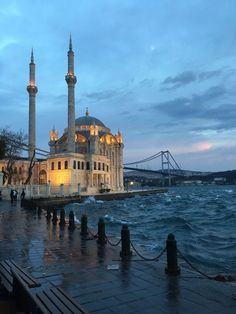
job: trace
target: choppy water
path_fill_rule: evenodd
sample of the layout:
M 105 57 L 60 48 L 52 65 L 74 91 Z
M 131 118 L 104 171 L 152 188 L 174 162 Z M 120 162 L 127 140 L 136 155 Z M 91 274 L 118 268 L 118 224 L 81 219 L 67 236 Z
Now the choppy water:
M 208 272 L 212 273 L 221 272 L 231 274 L 236 274 L 236 186 L 209 186 L 205 187 L 195 187 L 171 188 L 168 193 L 147 196 L 143 197 L 139 196 L 129 199 L 116 201 L 97 201 L 92 198 L 87 199 L 84 204 L 72 204 L 67 206 L 67 210 L 73 209 L 78 220 L 83 213 L 87 214 L 89 227 L 97 228 L 98 217 L 104 217 L 106 222 L 106 232 L 120 239 L 120 231 L 123 223 L 128 223 L 132 240 L 146 256 L 156 256 L 164 248 L 166 238 L 169 233 L 174 233 L 180 250 L 193 264 Z

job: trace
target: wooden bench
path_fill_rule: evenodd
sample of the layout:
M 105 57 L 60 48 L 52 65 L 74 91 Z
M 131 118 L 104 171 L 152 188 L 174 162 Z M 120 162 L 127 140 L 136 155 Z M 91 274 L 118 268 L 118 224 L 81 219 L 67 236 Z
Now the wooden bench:
M 62 289 L 58 287 L 51 287 L 43 290 L 39 288 L 30 288 L 18 273 L 17 269 L 12 269 L 13 279 L 13 295 L 16 300 L 16 304 L 18 309 L 26 313 L 41 314 L 73 314 L 87 314 L 88 312 L 86 311 L 78 304 Z
M 4 286 L 9 293 L 11 293 L 13 289 L 13 277 L 12 270 L 15 270 L 21 278 L 29 288 L 39 287 L 40 283 L 29 274 L 22 269 L 17 263 L 12 260 L 5 260 L 0 262 L 0 277 L 2 285 Z

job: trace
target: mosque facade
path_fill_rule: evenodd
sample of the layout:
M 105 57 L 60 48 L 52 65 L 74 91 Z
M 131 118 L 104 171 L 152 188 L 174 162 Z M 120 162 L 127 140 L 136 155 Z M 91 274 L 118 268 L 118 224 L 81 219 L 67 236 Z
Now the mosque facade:
M 92 194 L 108 191 L 123 191 L 123 144 L 122 135 L 118 130 L 118 133 L 113 135 L 108 127 L 98 119 L 90 115 L 88 108 L 83 116 L 75 119 L 75 87 L 77 80 L 74 71 L 74 53 L 72 47 L 72 42 L 70 37 L 68 56 L 68 71 L 65 78 L 68 88 L 68 117 L 67 126 L 64 130 L 63 134 L 59 136 L 58 131 L 54 128 L 50 131 L 49 148 L 49 152 L 44 160 L 35 159 L 36 137 L 36 95 L 38 91 L 35 80 L 35 67 L 33 51 L 31 55 L 31 61 L 29 65 L 29 85 L 26 87 L 29 94 L 29 113 L 28 160 L 19 160 L 15 163 L 14 170 L 13 183 L 17 185 L 23 185 L 27 177 L 30 162 L 34 159 L 35 164 L 32 170 L 31 184 L 47 185 L 60 188 L 67 187 L 70 193 L 81 192 Z M 6 161 L 0 161 L 0 166 L 3 170 L 6 165 Z

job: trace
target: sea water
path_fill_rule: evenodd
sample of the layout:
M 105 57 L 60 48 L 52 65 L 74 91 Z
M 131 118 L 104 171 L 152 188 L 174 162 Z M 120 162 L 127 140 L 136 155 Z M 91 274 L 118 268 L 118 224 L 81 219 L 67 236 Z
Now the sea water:
M 98 201 L 93 197 L 88 198 L 83 204 L 71 204 L 66 207 L 67 211 L 73 209 L 77 220 L 79 221 L 82 214 L 88 215 L 88 224 L 92 229 L 97 229 L 98 218 L 103 217 L 106 223 L 106 233 L 114 236 L 119 240 L 122 224 L 128 224 L 132 241 L 139 251 L 148 257 L 154 257 L 158 255 L 165 246 L 165 242 L 168 234 L 173 233 L 177 241 L 177 245 L 182 254 L 196 266 L 202 270 L 212 273 L 219 273 L 236 274 L 236 186 L 197 186 L 195 187 L 182 187 L 170 188 L 167 193 L 158 194 L 146 196 L 136 196 L 130 199 L 111 201 Z

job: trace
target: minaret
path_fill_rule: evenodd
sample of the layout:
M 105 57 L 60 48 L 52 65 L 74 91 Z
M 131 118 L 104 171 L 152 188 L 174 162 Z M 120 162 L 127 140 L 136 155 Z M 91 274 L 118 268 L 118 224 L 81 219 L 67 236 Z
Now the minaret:
M 70 36 L 69 46 L 68 57 L 68 72 L 66 76 L 65 75 L 65 79 L 68 85 L 68 134 L 67 151 L 70 152 L 75 152 L 75 93 L 74 88 L 77 81 L 76 77 L 74 74 L 74 53 L 72 49 L 72 41 Z
M 31 61 L 29 65 L 29 85 L 27 86 L 27 90 L 29 94 L 29 118 L 28 139 L 28 144 L 29 146 L 28 157 L 30 160 L 33 156 L 36 142 L 36 114 L 35 109 L 36 99 L 35 101 L 37 91 L 38 91 L 37 87 L 35 84 L 35 68 L 33 50 L 32 48 L 31 57 Z

